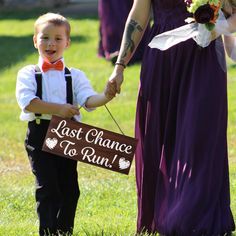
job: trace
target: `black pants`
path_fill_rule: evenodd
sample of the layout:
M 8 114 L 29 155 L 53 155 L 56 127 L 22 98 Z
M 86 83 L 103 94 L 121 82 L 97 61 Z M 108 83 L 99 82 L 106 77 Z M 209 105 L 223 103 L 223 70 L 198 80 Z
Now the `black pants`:
M 73 160 L 68 159 L 47 153 L 42 151 L 42 146 L 47 130 L 50 121 L 42 120 L 39 125 L 33 121 L 28 123 L 28 130 L 25 142 L 25 146 L 27 151 L 33 174 L 36 176 L 36 193 L 37 211 L 39 219 L 39 232 L 40 236 L 64 234 L 71 235 L 73 231 L 75 213 L 80 192 L 79 191 L 77 169 L 77 162 Z

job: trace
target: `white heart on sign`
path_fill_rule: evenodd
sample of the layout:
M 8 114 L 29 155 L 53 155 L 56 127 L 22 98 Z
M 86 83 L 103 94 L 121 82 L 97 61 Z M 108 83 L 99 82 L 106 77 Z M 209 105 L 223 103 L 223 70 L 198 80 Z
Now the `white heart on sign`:
M 126 158 L 120 158 L 119 161 L 119 168 L 122 169 L 127 169 L 130 165 L 130 161 L 126 160 L 124 159 Z
M 59 141 L 55 138 L 50 139 L 52 138 L 50 138 L 47 138 L 46 141 L 46 145 L 49 149 L 53 150 L 51 149 L 54 149 L 58 142 Z

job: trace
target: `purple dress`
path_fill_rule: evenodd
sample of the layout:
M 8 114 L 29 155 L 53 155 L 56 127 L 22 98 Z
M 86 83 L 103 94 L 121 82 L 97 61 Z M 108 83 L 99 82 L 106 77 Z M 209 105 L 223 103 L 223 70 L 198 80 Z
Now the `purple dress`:
M 235 226 L 230 207 L 229 179 L 227 149 L 227 85 L 226 74 L 221 68 L 217 59 L 214 40 L 207 48 L 201 48 L 191 39 L 164 51 L 146 47 L 143 59 L 139 95 L 137 104 L 136 125 L 136 136 L 139 140 L 136 156 L 136 174 L 138 197 L 138 231 L 158 232 L 168 236 L 209 236 L 224 235 L 234 230 Z M 173 29 L 185 24 L 184 20 L 187 18 L 188 14 L 183 0 L 152 0 L 154 21 L 151 33 L 150 40 L 157 34 Z
M 99 43 L 98 54 L 100 57 L 104 57 L 108 60 L 115 60 L 118 55 L 122 39 L 124 29 L 127 18 L 131 8 L 133 4 L 133 0 L 99 0 L 98 5 L 98 13 L 100 21 L 100 39 Z M 144 48 L 147 43 L 147 36 L 146 38 L 147 33 L 145 33 L 143 38 L 138 47 L 133 57 L 131 62 L 139 61 L 142 59 Z M 149 28 L 145 31 L 147 32 Z

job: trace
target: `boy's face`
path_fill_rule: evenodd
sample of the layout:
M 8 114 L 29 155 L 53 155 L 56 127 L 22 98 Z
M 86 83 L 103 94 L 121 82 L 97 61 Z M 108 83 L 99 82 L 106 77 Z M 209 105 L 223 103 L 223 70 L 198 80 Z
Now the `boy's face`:
M 70 43 L 70 39 L 68 38 L 66 33 L 66 29 L 64 25 L 59 26 L 51 23 L 44 23 L 46 24 L 39 25 L 37 28 L 37 35 L 34 35 L 33 39 L 35 48 L 38 49 L 39 53 L 42 57 L 45 60 L 52 63 L 63 57 L 64 50 L 68 47 Z

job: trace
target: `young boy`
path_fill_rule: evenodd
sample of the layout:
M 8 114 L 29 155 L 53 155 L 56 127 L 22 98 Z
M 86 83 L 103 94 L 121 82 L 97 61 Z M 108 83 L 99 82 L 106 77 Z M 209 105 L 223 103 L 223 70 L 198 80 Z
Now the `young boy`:
M 83 106 L 85 109 L 90 110 L 96 107 L 104 105 L 111 100 L 114 93 L 112 85 L 107 83 L 104 93 L 98 94 L 93 90 L 84 73 L 77 69 L 73 68 L 66 70 L 63 55 L 64 50 L 70 45 L 70 25 L 66 18 L 58 14 L 48 13 L 39 17 L 35 23 L 33 40 L 35 48 L 38 49 L 39 55 L 38 65 L 29 65 L 23 68 L 18 72 L 16 88 L 16 95 L 17 101 L 22 111 L 20 117 L 22 121 L 28 121 L 28 129 L 25 144 L 32 170 L 36 178 L 36 193 L 37 211 L 39 219 L 39 233 L 41 236 L 50 235 L 71 235 L 73 231 L 75 213 L 80 192 L 77 179 L 77 162 L 75 161 L 49 154 L 41 150 L 50 120 L 52 114 L 67 118 L 80 119 L 79 106 Z

